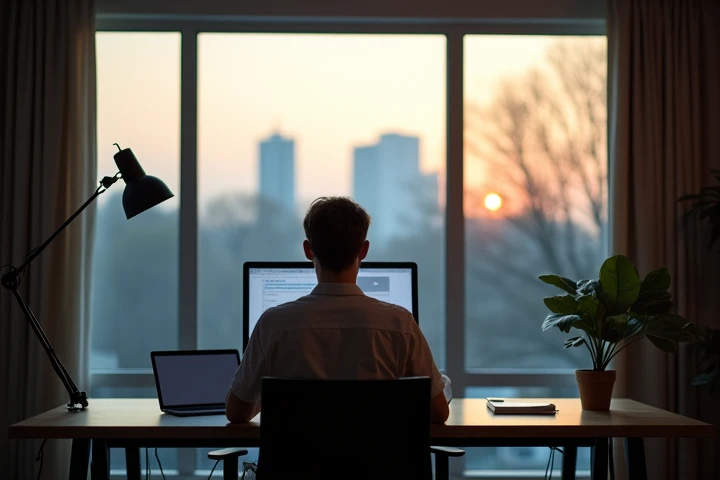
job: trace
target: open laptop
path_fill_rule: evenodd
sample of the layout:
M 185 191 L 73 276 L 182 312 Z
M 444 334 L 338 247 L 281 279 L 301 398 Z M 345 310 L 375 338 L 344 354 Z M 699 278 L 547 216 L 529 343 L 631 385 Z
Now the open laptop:
M 160 408 L 164 413 L 181 416 L 224 414 L 226 397 L 233 377 L 240 361 L 238 349 L 226 350 L 166 351 L 152 351 L 151 357 Z
M 271 307 L 288 302 L 309 294 L 318 283 L 312 262 L 245 262 L 243 274 L 243 351 L 247 346 L 250 335 L 263 312 Z M 362 262 L 356 282 L 366 295 L 401 306 L 412 313 L 418 322 L 417 265 L 411 262 Z

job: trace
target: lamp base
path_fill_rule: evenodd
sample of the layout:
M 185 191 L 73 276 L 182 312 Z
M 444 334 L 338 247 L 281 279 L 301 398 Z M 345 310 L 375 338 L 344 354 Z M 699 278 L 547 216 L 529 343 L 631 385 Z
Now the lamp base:
M 73 411 L 73 412 L 85 410 L 88 406 L 87 396 L 86 392 L 78 392 L 71 395 L 70 401 L 67 405 L 68 411 Z

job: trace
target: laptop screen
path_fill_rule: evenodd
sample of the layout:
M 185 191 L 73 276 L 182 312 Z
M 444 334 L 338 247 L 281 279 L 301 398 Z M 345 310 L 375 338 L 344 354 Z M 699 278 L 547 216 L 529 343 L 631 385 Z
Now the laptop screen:
M 306 262 L 295 265 L 286 263 L 270 264 L 246 264 L 245 275 L 245 315 L 244 324 L 245 330 L 243 347 L 247 347 L 247 341 L 262 314 L 271 307 L 295 300 L 310 293 L 317 284 L 316 274 L 312 264 Z M 417 321 L 417 303 L 416 294 L 417 288 L 416 267 L 413 263 L 393 264 L 374 263 L 363 263 L 358 274 L 357 284 L 367 296 L 400 306 L 412 312 Z
M 152 352 L 153 367 L 161 408 L 172 407 L 201 406 L 219 406 L 224 405 L 234 375 L 239 363 L 239 355 L 237 350 L 224 350 L 222 351 L 165 352 Z

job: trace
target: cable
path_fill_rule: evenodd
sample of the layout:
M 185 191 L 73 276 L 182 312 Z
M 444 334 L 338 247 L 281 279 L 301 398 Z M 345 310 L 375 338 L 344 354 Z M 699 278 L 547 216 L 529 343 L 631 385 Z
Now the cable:
M 157 462 L 160 469 L 161 477 L 162 475 L 163 480 L 166 480 L 166 478 L 164 474 L 163 468 L 158 455 L 158 449 L 156 446 L 155 451 L 155 457 Z
M 146 465 L 146 480 L 148 480 L 150 479 L 150 475 L 149 460 L 148 448 L 145 448 L 145 453 L 146 453 L 145 457 Z
M 613 444 L 613 440 L 611 437 L 609 440 L 609 452 L 610 474 L 610 480 L 615 480 L 615 470 L 614 457 Z
M 210 480 L 216 468 L 220 461 L 221 460 L 217 460 L 215 464 L 211 470 L 211 471 L 208 477 L 208 480 Z
M 555 452 L 557 451 L 564 455 L 564 451 L 558 447 L 549 447 L 551 451 L 545 473 L 545 480 L 551 479 L 554 469 L 554 460 Z
M 42 442 L 35 459 L 36 461 L 40 462 L 39 468 L 37 476 L 37 480 L 39 480 L 41 477 L 44 461 L 44 447 L 48 439 L 44 439 Z

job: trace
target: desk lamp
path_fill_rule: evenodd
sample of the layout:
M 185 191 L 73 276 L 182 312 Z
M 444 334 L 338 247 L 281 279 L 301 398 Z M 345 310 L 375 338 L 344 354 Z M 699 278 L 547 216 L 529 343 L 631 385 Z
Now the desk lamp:
M 120 150 L 113 156 L 119 171 L 112 177 L 104 177 L 93 195 L 74 213 L 44 242 L 30 252 L 18 267 L 10 266 L 11 270 L 0 278 L 0 285 L 11 291 L 47 355 L 53 368 L 65 387 L 69 395 L 68 411 L 84 410 L 88 405 L 86 392 L 80 391 L 54 351 L 38 320 L 18 291 L 22 275 L 32 261 L 85 209 L 121 177 L 126 185 L 122 198 L 123 206 L 127 220 L 172 197 L 173 194 L 161 179 L 147 175 L 130 149 L 121 149 L 118 144 L 114 144 Z

